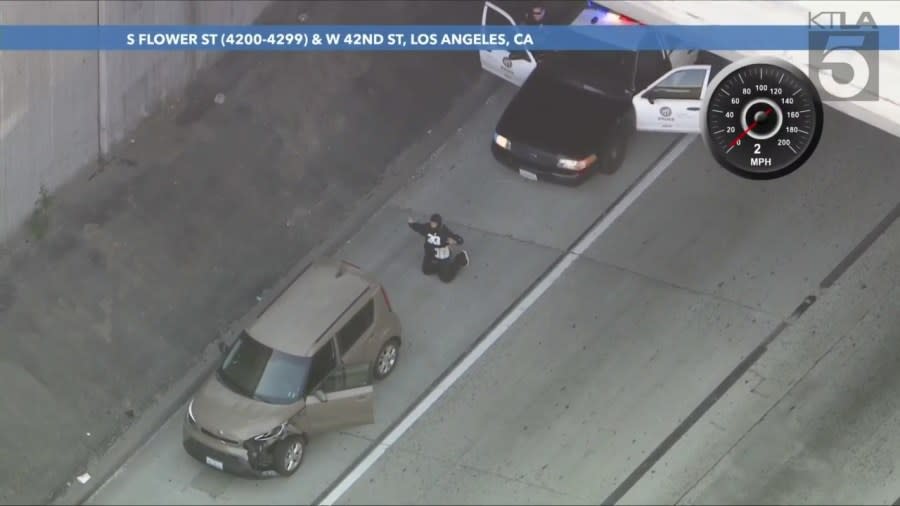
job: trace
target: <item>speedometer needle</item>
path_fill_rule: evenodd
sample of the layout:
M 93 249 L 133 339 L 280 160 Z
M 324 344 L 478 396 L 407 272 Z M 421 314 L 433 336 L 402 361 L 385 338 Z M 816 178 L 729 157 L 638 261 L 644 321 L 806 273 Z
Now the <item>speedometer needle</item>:
M 764 121 L 772 111 L 772 108 L 769 108 L 763 113 L 762 117 L 760 117 L 754 121 L 738 136 L 730 143 L 729 148 L 733 147 L 745 136 L 762 121 Z

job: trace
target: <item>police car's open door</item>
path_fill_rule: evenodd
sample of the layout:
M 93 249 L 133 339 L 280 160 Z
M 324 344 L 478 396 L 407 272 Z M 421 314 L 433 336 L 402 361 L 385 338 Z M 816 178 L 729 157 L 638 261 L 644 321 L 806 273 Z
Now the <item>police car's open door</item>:
M 528 50 L 517 51 L 501 50 L 479 50 L 482 68 L 518 86 L 522 85 L 537 65 L 534 55 Z M 515 21 L 508 13 L 492 2 L 485 1 L 482 19 L 482 26 L 516 26 Z
M 701 133 L 700 110 L 709 81 L 711 69 L 709 65 L 688 65 L 672 69 L 632 98 L 635 113 L 637 131 L 684 133 Z

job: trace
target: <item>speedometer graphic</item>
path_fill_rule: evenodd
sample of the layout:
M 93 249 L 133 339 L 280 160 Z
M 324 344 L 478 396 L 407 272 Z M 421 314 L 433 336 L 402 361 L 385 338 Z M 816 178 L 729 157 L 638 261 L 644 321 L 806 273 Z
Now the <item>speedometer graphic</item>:
M 813 153 L 820 139 L 823 123 L 823 110 L 820 97 L 814 85 L 800 69 L 780 59 L 768 57 L 759 57 L 740 60 L 725 67 L 711 83 L 701 111 L 702 131 L 705 142 L 716 160 L 725 168 L 735 174 L 748 179 L 765 180 L 783 177 L 798 169 Z

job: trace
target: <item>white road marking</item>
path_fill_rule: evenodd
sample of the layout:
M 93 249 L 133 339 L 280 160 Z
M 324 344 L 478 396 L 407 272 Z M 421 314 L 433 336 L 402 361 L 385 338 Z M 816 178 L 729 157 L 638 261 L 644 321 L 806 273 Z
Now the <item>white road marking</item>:
M 468 371 L 507 330 L 557 281 L 573 262 L 595 242 L 687 148 L 695 139 L 696 135 L 686 135 L 680 139 L 666 155 L 631 188 L 615 206 L 596 223 L 544 277 L 541 281 L 530 290 L 503 319 L 494 326 L 481 342 L 460 361 L 441 382 L 408 413 L 393 430 L 345 475 L 318 505 L 331 506 L 353 486 L 379 459 L 396 442 L 449 390 L 454 383 Z

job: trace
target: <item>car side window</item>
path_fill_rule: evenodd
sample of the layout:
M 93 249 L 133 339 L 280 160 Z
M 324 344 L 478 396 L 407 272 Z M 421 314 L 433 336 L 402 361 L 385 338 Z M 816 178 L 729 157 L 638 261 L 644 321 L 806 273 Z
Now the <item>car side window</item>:
M 495 26 L 508 27 L 513 25 L 509 20 L 498 11 L 492 8 L 486 8 L 485 26 Z M 522 50 L 513 50 L 509 51 L 509 60 L 528 60 L 529 58 L 527 52 Z
M 324 346 L 317 352 L 312 357 L 307 385 L 307 394 L 316 390 L 321 384 L 325 378 L 335 370 L 337 363 L 333 340 L 329 340 L 328 344 Z
M 374 321 L 374 299 L 370 299 L 361 310 L 356 313 L 336 334 L 338 345 L 342 354 L 348 351 L 371 326 Z
M 485 22 L 483 23 L 487 26 L 511 26 L 511 22 L 498 11 L 492 8 L 487 8 L 486 11 Z
M 672 73 L 664 80 L 654 86 L 653 90 L 654 98 L 661 99 L 700 99 L 707 75 L 706 69 L 685 69 L 680 71 Z
M 638 51 L 635 78 L 635 89 L 638 91 L 642 90 L 651 84 L 662 75 L 672 69 L 660 51 L 652 50 Z

